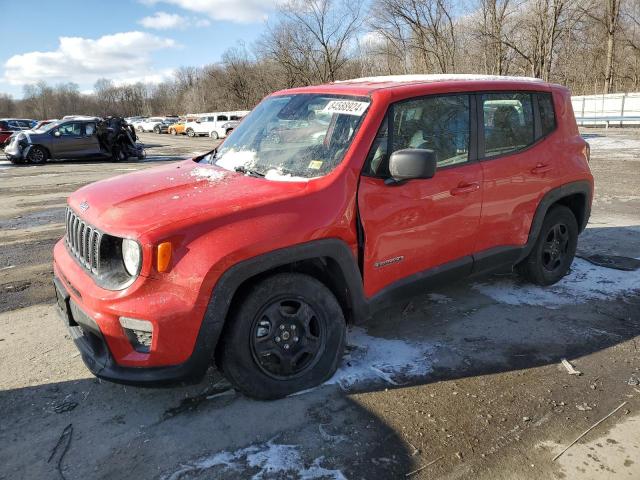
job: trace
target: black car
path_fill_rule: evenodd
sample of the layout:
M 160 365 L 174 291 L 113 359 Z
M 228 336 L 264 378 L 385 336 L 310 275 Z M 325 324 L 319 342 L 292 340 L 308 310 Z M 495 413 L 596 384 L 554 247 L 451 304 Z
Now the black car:
M 101 158 L 112 158 L 116 160 L 123 160 L 131 156 L 144 157 L 143 148 L 135 144 L 135 132 L 123 119 L 117 118 L 104 119 L 83 117 L 82 119 L 65 119 L 50 123 L 37 130 L 29 130 L 13 134 L 4 151 L 7 158 L 13 163 L 21 163 L 26 162 L 38 164 L 43 163 L 48 159 Z

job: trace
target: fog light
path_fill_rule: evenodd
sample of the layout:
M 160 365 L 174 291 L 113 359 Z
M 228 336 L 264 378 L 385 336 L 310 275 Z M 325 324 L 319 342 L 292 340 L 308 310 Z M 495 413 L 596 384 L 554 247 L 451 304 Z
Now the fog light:
M 135 350 L 142 353 L 149 353 L 152 344 L 153 326 L 151 322 L 143 320 L 125 317 L 120 317 L 119 320 L 130 342 Z

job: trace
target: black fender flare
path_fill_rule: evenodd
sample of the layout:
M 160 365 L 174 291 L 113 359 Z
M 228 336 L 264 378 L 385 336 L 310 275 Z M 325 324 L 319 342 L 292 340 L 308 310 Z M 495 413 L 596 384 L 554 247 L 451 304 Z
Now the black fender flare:
M 540 232 L 545 217 L 550 207 L 562 199 L 576 194 L 580 194 L 584 196 L 585 201 L 583 218 L 578 220 L 579 233 L 582 233 L 586 227 L 590 216 L 593 191 L 591 184 L 587 181 L 575 181 L 553 189 L 546 193 L 540 201 L 533 218 L 527 242 L 524 247 L 519 257 L 518 262 L 527 257 L 533 248 Z
M 201 324 L 191 357 L 183 365 L 189 364 L 194 377 L 202 376 L 210 364 L 227 318 L 232 299 L 242 284 L 257 275 L 295 262 L 323 258 L 331 258 L 339 267 L 347 287 L 347 297 L 354 316 L 360 322 L 370 317 L 369 306 L 365 298 L 362 279 L 356 260 L 346 242 L 338 239 L 321 239 L 276 250 L 243 261 L 234 265 L 224 272 L 214 286 L 206 311 Z

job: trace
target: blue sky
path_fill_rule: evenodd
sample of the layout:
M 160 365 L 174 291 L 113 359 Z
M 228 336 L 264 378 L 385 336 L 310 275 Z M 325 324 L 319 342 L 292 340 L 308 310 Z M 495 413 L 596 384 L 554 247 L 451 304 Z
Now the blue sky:
M 223 52 L 230 47 L 243 44 L 250 46 L 265 29 L 265 21 L 273 8 L 274 0 L 121 0 L 109 2 L 94 0 L 59 0 L 55 2 L 33 2 L 18 4 L 10 0 L 2 0 L 4 17 L 0 45 L 0 92 L 10 93 L 18 99 L 22 94 L 22 85 L 42 80 L 52 84 L 71 81 L 78 84 L 83 92 L 91 89 L 96 79 L 105 77 L 124 83 L 140 80 L 159 81 L 181 66 L 200 66 L 219 61 Z

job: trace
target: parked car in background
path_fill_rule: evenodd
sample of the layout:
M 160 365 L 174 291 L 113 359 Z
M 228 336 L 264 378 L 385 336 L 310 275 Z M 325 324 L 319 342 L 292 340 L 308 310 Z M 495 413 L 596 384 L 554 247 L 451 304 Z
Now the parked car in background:
M 175 124 L 178 119 L 174 117 L 170 118 L 166 118 L 161 122 L 157 124 L 153 127 L 153 132 L 157 134 L 165 133 L 169 133 L 168 132 L 170 126 Z
M 141 147 L 135 144 L 135 132 L 129 131 L 130 127 L 123 119 L 117 118 L 104 119 L 87 117 L 73 117 L 52 122 L 36 130 L 27 130 L 14 134 L 3 152 L 12 163 L 26 163 L 41 164 L 50 159 L 99 158 L 111 158 L 115 160 L 123 160 L 131 156 L 143 158 L 144 152 Z
M 0 146 L 3 146 L 9 139 L 13 133 L 25 130 L 31 129 L 37 122 L 35 120 L 21 119 L 9 118 L 0 119 Z
M 274 399 L 313 387 L 332 377 L 343 357 L 347 324 L 365 321 L 375 312 L 449 281 L 492 271 L 517 271 L 527 280 L 542 287 L 554 284 L 570 271 L 580 234 L 589 220 L 593 195 L 593 177 L 589 168 L 589 146 L 579 134 L 568 89 L 533 79 L 479 76 L 410 76 L 370 78 L 280 91 L 264 99 L 219 148 L 195 159 L 104 180 L 84 187 L 68 198 L 67 233 L 54 248 L 54 280 L 59 309 L 88 368 L 97 376 L 118 382 L 148 385 L 201 378 L 213 360 L 235 388 L 254 398 Z M 100 232 L 87 249 L 78 232 Z
M 228 131 L 231 132 L 226 125 L 229 121 L 238 121 L 243 117 L 245 112 L 240 113 L 228 112 L 218 112 L 216 113 L 208 114 L 198 117 L 195 121 L 189 122 L 185 125 L 185 132 L 190 137 L 206 135 L 214 139 L 217 139 L 226 137 Z
M 186 121 L 181 120 L 168 126 L 168 133 L 172 135 L 181 135 L 185 133 L 185 129 Z
M 140 132 L 152 132 L 161 133 L 166 132 L 169 124 L 173 122 L 177 121 L 177 117 L 150 117 L 136 124 L 136 130 Z M 164 123 L 168 120 L 171 121 L 168 123 Z

